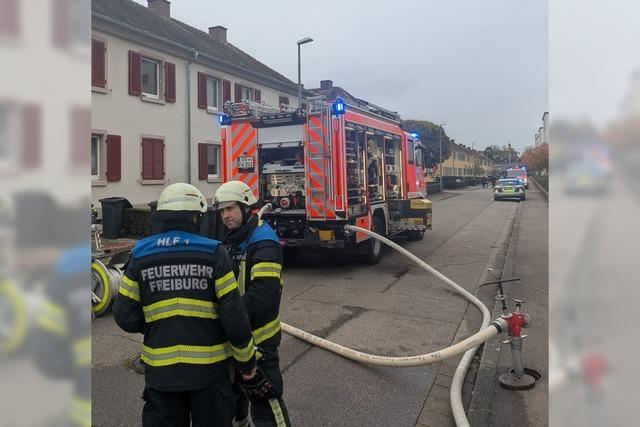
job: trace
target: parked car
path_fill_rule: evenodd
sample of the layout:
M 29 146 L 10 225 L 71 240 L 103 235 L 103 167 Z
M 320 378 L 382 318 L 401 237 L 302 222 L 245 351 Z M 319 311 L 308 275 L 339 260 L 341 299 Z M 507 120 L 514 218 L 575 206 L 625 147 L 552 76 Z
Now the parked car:
M 525 200 L 525 189 L 524 184 L 521 180 L 517 179 L 508 179 L 499 179 L 496 186 L 494 188 L 494 200 L 499 200 L 507 198 L 518 198 L 521 200 Z

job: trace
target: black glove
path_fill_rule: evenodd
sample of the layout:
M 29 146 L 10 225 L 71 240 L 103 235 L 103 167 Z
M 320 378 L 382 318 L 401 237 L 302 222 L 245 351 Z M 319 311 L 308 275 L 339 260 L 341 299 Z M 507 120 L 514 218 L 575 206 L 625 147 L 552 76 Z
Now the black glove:
M 270 380 L 262 370 L 258 366 L 255 376 L 250 380 L 242 380 L 241 378 L 240 384 L 250 398 L 252 397 L 265 400 L 278 397 L 273 385 Z

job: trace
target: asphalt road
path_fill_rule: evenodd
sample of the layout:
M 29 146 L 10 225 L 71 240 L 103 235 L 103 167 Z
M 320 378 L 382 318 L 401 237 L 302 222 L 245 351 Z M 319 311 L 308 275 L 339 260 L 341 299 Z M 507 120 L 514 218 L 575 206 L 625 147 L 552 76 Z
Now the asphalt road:
M 281 317 L 284 322 L 352 348 L 369 353 L 393 356 L 423 354 L 450 345 L 457 332 L 473 333 L 480 324 L 480 315 L 465 316 L 469 303 L 443 283 L 415 267 L 400 255 L 389 251 L 375 267 L 362 264 L 352 257 L 302 253 L 298 259 L 286 265 Z M 420 421 L 421 425 L 438 425 L 424 420 L 426 397 L 434 388 L 439 365 L 410 368 L 381 368 L 354 363 L 285 335 L 280 349 L 285 385 L 285 398 L 293 424 L 297 426 L 414 426 Z M 492 252 L 505 245 L 505 226 L 514 219 L 519 202 L 494 202 L 488 189 L 464 189 L 455 194 L 437 195 L 433 208 L 434 216 L 433 230 L 420 242 L 401 241 L 402 245 L 468 290 L 474 292 L 485 272 Z M 140 424 L 143 378 L 125 367 L 125 360 L 139 350 L 141 337 L 127 334 L 119 330 L 109 314 L 93 322 L 93 426 L 131 426 Z M 488 302 L 492 304 L 492 295 L 487 293 Z

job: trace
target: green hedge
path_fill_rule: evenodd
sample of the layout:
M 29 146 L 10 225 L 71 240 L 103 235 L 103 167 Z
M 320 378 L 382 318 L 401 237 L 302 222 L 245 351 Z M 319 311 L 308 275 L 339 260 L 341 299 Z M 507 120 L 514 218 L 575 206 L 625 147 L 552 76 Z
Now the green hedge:
M 131 208 L 129 209 L 124 209 L 122 221 L 123 231 L 122 236 L 127 238 L 138 239 L 151 235 L 150 209 Z
M 536 182 L 548 192 L 549 190 L 549 188 L 548 175 L 535 175 L 534 178 Z

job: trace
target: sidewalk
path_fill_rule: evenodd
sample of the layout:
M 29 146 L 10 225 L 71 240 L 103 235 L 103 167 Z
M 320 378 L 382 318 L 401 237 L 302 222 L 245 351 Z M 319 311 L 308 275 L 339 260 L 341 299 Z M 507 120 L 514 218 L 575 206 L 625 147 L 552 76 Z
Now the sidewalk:
M 502 345 L 502 339 L 492 339 L 484 349 L 472 395 L 468 416 L 471 426 L 548 426 L 548 204 L 542 192 L 533 186 L 527 193 L 527 201 L 521 205 L 514 226 L 504 267 L 503 277 L 519 277 L 527 287 L 516 284 L 506 284 L 505 289 L 509 310 L 514 308 L 513 297 L 524 300 L 523 311 L 530 314 L 532 318 L 531 327 L 522 331 L 529 337 L 523 341 L 523 367 L 537 369 L 544 376 L 533 389 L 522 391 L 511 391 L 499 386 L 498 377 L 512 368 L 511 354 L 509 345 Z M 500 305 L 496 302 L 492 318 L 498 317 L 501 313 Z

